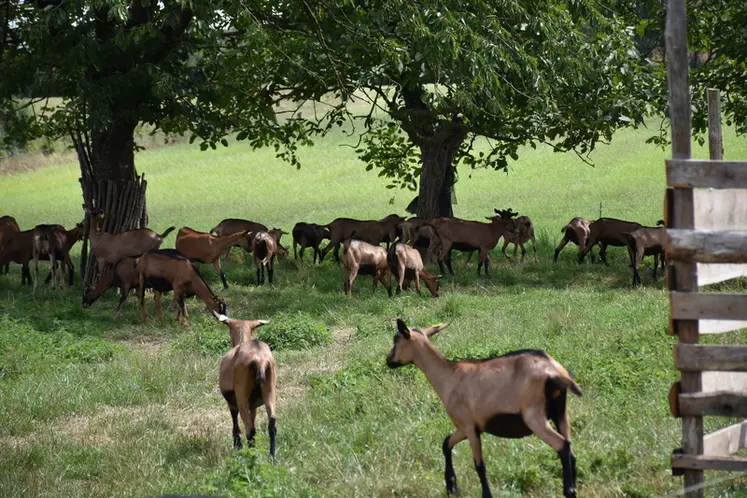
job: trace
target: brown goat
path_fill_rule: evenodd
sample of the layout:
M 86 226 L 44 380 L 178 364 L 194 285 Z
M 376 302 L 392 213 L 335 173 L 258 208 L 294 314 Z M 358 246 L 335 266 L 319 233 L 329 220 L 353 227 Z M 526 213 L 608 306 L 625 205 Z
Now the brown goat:
M 249 246 L 248 239 L 249 232 L 244 231 L 224 236 L 215 236 L 209 233 L 200 232 L 188 227 L 183 227 L 179 229 L 176 239 L 175 248 L 194 263 L 199 263 L 212 264 L 219 274 L 225 289 L 229 288 L 222 268 L 220 259 L 221 255 L 229 251 L 231 247 L 242 247 L 246 249 Z
M 267 267 L 268 280 L 272 285 L 275 258 L 285 251 L 280 244 L 280 239 L 282 235 L 288 233 L 274 227 L 271 231 L 255 232 L 251 240 L 253 259 L 257 274 L 257 285 L 263 284 L 265 280 L 264 271 Z
M 54 286 L 57 284 L 57 263 L 60 263 L 59 272 L 59 284 L 62 288 L 63 274 L 65 270 L 68 272 L 68 284 L 72 287 L 74 280 L 74 274 L 75 268 L 70 256 L 70 250 L 77 241 L 82 239 L 84 234 L 83 223 L 81 222 L 76 225 L 73 229 L 67 230 L 62 226 L 57 224 L 49 225 L 38 225 L 35 229 L 35 234 L 41 237 L 38 241 L 43 247 L 39 246 L 35 254 L 33 245 L 37 243 L 36 237 L 32 238 L 32 257 L 35 263 L 35 278 L 38 278 L 38 261 L 43 260 L 52 260 L 48 251 L 50 247 L 54 247 L 54 256 L 55 264 L 53 264 L 49 274 L 45 280 L 45 284 L 55 278 Z
M 221 314 L 214 313 L 217 319 L 228 326 L 231 336 L 232 348 L 221 360 L 220 367 L 219 388 L 228 405 L 231 414 L 233 426 L 233 444 L 235 449 L 242 449 L 241 433 L 238 422 L 239 413 L 245 426 L 248 447 L 253 447 L 256 433 L 255 425 L 257 409 L 264 405 L 268 415 L 268 430 L 270 441 L 270 459 L 274 459 L 275 453 L 276 429 L 276 371 L 273 356 L 268 345 L 253 338 L 254 329 L 270 322 L 263 320 L 241 320 L 231 319 Z
M 88 308 L 107 290 L 112 287 L 118 287 L 120 296 L 119 302 L 114 315 L 119 317 L 122 313 L 125 302 L 131 290 L 139 288 L 139 271 L 137 265 L 136 258 L 124 258 L 117 263 L 114 267 L 105 272 L 105 273 L 95 285 L 90 285 L 84 290 L 83 297 L 83 308 Z
M 84 233 L 84 222 L 79 222 L 72 230 L 66 230 L 62 225 L 51 225 L 58 231 L 62 238 L 62 246 L 60 251 L 57 255 L 57 260 L 62 262 L 63 268 L 66 268 L 68 272 L 68 283 L 71 287 L 74 282 L 74 276 L 75 268 L 70 255 L 70 250 L 78 241 L 83 239 Z M 52 277 L 51 271 L 45 280 L 45 283 L 49 282 Z M 48 255 L 43 255 L 39 258 L 42 260 L 48 259 Z
M 420 293 L 420 278 L 424 280 L 433 297 L 439 297 L 439 282 L 442 277 L 430 274 L 424 267 L 422 259 L 418 250 L 403 243 L 395 243 L 390 248 L 387 255 L 387 262 L 390 270 L 397 280 L 397 294 L 399 294 L 405 285 L 405 279 L 411 280 L 414 278 L 417 293 Z
M 357 239 L 348 239 L 343 244 L 344 288 L 345 295 L 351 295 L 353 283 L 358 273 L 372 275 L 373 281 L 372 293 L 376 293 L 377 283 L 380 281 L 387 290 L 389 296 L 392 296 L 391 285 L 391 273 L 387 261 L 387 250 L 380 246 L 371 244 Z
M 502 438 L 522 438 L 534 433 L 557 452 L 562 464 L 564 497 L 576 497 L 576 460 L 571 450 L 570 427 L 566 407 L 567 390 L 581 396 L 582 391 L 563 366 L 543 351 L 535 350 L 514 351 L 498 357 L 482 360 L 448 361 L 428 339 L 449 324 L 438 324 L 421 330 L 408 328 L 403 321 L 398 319 L 393 348 L 385 360 L 391 369 L 412 363 L 424 373 L 442 401 L 456 431 L 445 438 L 442 447 L 445 460 L 445 483 L 448 494 L 458 494 L 458 488 L 452 462 L 452 448 L 465 439 L 469 440 L 475 465 L 481 484 L 483 498 L 492 497 L 486 475 L 480 436 L 486 432 Z M 550 426 L 549 420 L 554 421 L 557 431 Z
M 481 266 L 485 266 L 485 274 L 488 275 L 489 261 L 489 251 L 495 248 L 500 238 L 508 233 L 516 232 L 516 224 L 514 219 L 503 219 L 499 216 L 487 217 L 492 223 L 485 223 L 448 218 L 436 218 L 428 222 L 435 230 L 440 240 L 441 248 L 438 260 L 441 267 L 441 262 L 446 261 L 450 273 L 453 274 L 450 262 L 447 257 L 452 249 L 467 251 L 479 250 L 477 271 L 479 276 Z
M 611 218 L 601 218 L 589 224 L 589 236 L 583 250 L 578 257 L 581 261 L 585 256 L 596 244 L 600 244 L 600 258 L 606 266 L 608 264 L 606 256 L 607 246 L 626 247 L 628 244 L 627 237 L 622 234 L 632 232 L 643 226 L 638 223 Z
M 33 239 L 34 229 L 20 231 L 13 234 L 7 239 L 0 251 L 0 267 L 9 265 L 10 261 L 22 265 L 22 275 L 21 284 L 32 284 L 31 272 L 30 274 L 29 263 L 33 256 Z
M 575 243 L 578 247 L 578 251 L 579 265 L 583 259 L 581 255 L 585 246 L 586 242 L 590 235 L 590 221 L 581 217 L 575 217 L 567 224 L 561 228 L 561 232 L 565 235 L 555 250 L 553 262 L 557 263 L 559 254 L 569 242 Z M 593 263 L 593 252 L 590 257 Z
M 20 228 L 14 217 L 8 215 L 0 217 L 0 250 L 1 252 L 5 244 L 9 241 L 10 237 L 16 233 L 20 232 Z M 9 261 L 0 267 L 0 271 L 4 270 L 5 275 L 9 272 Z
M 239 219 L 224 219 L 210 231 L 210 234 L 216 236 L 226 236 L 241 232 L 252 232 L 269 231 L 269 228 L 263 224 L 247 220 Z M 251 252 L 251 244 L 249 240 L 247 240 L 246 247 L 240 246 L 247 252 Z M 227 257 L 231 249 L 229 247 L 222 256 Z
M 536 247 L 536 241 L 533 223 L 528 216 L 520 216 L 509 208 L 508 210 L 502 210 L 494 209 L 494 212 L 498 214 L 503 219 L 508 219 L 515 218 L 516 227 L 516 231 L 510 231 L 504 234 L 504 242 L 502 248 L 502 252 L 507 259 L 510 259 L 505 251 L 510 242 L 514 244 L 513 258 L 517 257 L 518 248 L 521 247 L 521 261 L 523 262 L 527 252 L 524 246 L 525 241 L 532 241 L 533 255 L 535 263 L 538 262 Z
M 91 214 L 89 238 L 91 242 L 91 249 L 97 261 L 98 270 L 102 274 L 106 264 L 114 265 L 120 260 L 127 257 L 138 257 L 149 251 L 157 250 L 161 245 L 168 234 L 176 228 L 172 226 L 166 229 L 162 234 L 158 234 L 152 230 L 147 228 L 131 230 L 115 234 L 101 231 L 101 224 L 105 218 L 105 213 L 98 211 Z M 87 213 L 91 212 L 84 206 Z
M 633 265 L 633 285 L 641 284 L 641 279 L 639 273 L 639 268 L 644 256 L 654 256 L 653 279 L 656 280 L 657 276 L 657 268 L 660 258 L 662 270 L 664 269 L 665 257 L 664 249 L 666 242 L 666 228 L 660 227 L 642 227 L 632 232 L 624 234 L 628 242 L 628 247 Z
M 184 302 L 185 298 L 197 295 L 205 303 L 209 310 L 222 314 L 226 313 L 226 305 L 224 300 L 215 296 L 197 269 L 189 260 L 176 250 L 170 249 L 151 251 L 141 256 L 136 260 L 139 273 L 139 284 L 138 295 L 140 302 L 141 319 L 143 323 L 147 320 L 147 313 L 144 300 L 146 288 L 151 288 L 154 292 L 156 311 L 159 320 L 164 320 L 160 294 L 174 290 L 174 301 L 178 306 L 176 319 L 184 325 L 187 324 L 187 310 Z
M 62 283 L 61 272 L 58 274 L 58 267 L 57 256 L 64 250 L 64 235 L 56 228 L 60 225 L 52 225 L 40 224 L 33 229 L 32 250 L 32 257 L 34 262 L 33 291 L 36 290 L 38 282 L 38 264 L 43 254 L 50 262 L 52 278 L 52 289 L 56 288 L 58 284 L 58 275 L 60 276 L 59 283 L 60 288 L 62 288 Z
M 316 263 L 318 256 L 321 263 L 321 252 L 319 248 L 321 243 L 325 239 L 330 239 L 331 235 L 330 230 L 318 224 L 312 223 L 299 222 L 293 228 L 292 232 L 294 259 L 298 259 L 296 244 L 300 245 L 300 258 L 302 261 L 305 248 L 310 247 L 313 249 L 313 262 Z
M 373 245 L 378 245 L 383 242 L 387 243 L 387 249 L 390 243 L 395 240 L 397 233 L 397 226 L 405 220 L 404 218 L 395 214 L 391 214 L 377 221 L 373 220 L 368 220 L 364 221 L 346 218 L 337 218 L 328 225 L 322 226 L 330 230 L 330 242 L 322 251 L 320 255 L 320 262 L 324 259 L 330 250 L 334 249 L 335 260 L 339 262 L 339 247 L 345 240 L 350 239 L 354 233 L 357 239 Z

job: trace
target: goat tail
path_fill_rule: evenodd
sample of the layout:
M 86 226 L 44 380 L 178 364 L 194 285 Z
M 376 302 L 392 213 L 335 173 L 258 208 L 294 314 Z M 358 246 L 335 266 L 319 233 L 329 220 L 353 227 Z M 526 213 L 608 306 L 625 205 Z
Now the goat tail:
M 262 386 L 266 379 L 267 363 L 264 361 L 256 361 L 254 364 L 255 375 L 255 379 L 257 386 Z
M 172 226 L 168 228 L 163 232 L 163 233 L 158 236 L 162 239 L 163 239 L 167 237 L 171 232 L 175 230 L 175 228 L 176 227 Z

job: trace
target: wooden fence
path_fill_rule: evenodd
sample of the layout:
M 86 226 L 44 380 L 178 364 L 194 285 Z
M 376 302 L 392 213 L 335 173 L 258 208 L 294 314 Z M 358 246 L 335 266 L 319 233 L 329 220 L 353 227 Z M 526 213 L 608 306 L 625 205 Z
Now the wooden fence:
M 699 344 L 701 334 L 725 333 L 747 327 L 747 294 L 701 293 L 698 287 L 747 275 L 747 203 L 747 162 L 723 161 L 718 91 L 708 90 L 710 160 L 691 160 L 691 120 L 685 0 L 669 0 L 666 33 L 672 139 L 672 160 L 665 162 L 668 188 L 666 198 L 667 242 L 666 253 L 668 261 L 674 262 L 667 272 L 667 281 L 670 292 L 670 333 L 678 336 L 679 342 L 674 348 L 675 364 L 682 377 L 670 390 L 669 401 L 673 416 L 682 417 L 682 446 L 671 455 L 673 473 L 684 476 L 685 494 L 689 498 L 704 497 L 704 470 L 747 471 L 747 457 L 733 455 L 747 446 L 747 420 L 706 435 L 703 429 L 703 416 L 725 416 L 747 418 L 747 345 L 717 346 Z

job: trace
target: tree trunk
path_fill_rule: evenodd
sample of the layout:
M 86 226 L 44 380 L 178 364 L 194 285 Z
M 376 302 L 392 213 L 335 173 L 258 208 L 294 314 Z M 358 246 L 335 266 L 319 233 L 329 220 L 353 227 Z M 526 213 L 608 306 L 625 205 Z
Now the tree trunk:
M 80 180 L 85 206 L 92 210 L 102 210 L 106 215 L 102 228 L 105 232 L 116 233 L 145 227 L 147 223 L 145 200 L 146 183 L 144 176 L 138 177 L 134 163 L 134 136 L 135 124 L 125 120 L 118 120 L 108 129 L 92 133 L 90 144 L 83 144 L 84 139 L 78 134 L 75 138 L 82 175 Z M 81 258 L 81 275 L 85 286 L 93 283 L 99 279 L 93 254 L 86 254 L 89 224 L 86 219 L 86 231 Z
M 447 217 L 453 216 L 451 195 L 454 177 L 453 164 L 456 154 L 466 135 L 460 133 L 451 135 L 447 139 L 437 143 L 425 143 L 420 145 L 422 160 L 422 168 L 420 178 L 420 186 L 418 200 L 417 215 L 422 218 Z

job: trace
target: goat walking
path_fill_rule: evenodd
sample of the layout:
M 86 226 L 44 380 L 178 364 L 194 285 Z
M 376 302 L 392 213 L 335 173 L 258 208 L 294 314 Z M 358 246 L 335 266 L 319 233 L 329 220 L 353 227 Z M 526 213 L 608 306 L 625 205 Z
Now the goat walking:
M 486 475 L 480 437 L 485 432 L 504 438 L 521 438 L 534 433 L 557 452 L 562 464 L 564 497 L 576 497 L 576 459 L 571 450 L 570 427 L 566 409 L 567 389 L 580 396 L 582 391 L 562 365 L 541 350 L 524 350 L 511 352 L 499 357 L 483 360 L 448 361 L 428 339 L 449 325 L 444 323 L 419 330 L 410 328 L 398 318 L 393 348 L 387 357 L 387 365 L 392 369 L 412 363 L 423 372 L 436 391 L 457 431 L 446 437 L 442 445 L 445 462 L 445 481 L 448 494 L 457 494 L 458 490 L 452 462 L 452 447 L 466 439 L 470 442 L 476 470 L 480 479 L 483 498 L 492 497 Z M 557 431 L 550 426 L 549 419 L 555 424 Z

